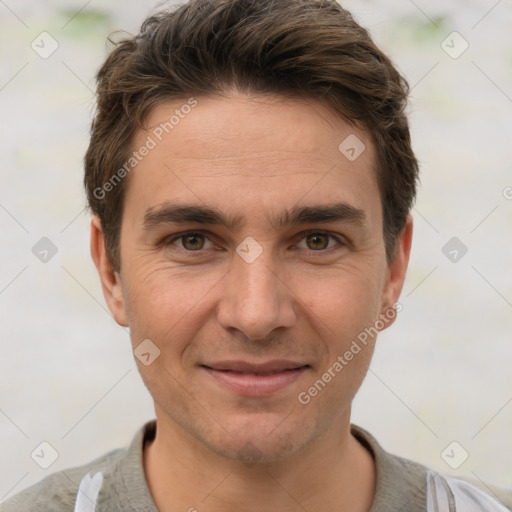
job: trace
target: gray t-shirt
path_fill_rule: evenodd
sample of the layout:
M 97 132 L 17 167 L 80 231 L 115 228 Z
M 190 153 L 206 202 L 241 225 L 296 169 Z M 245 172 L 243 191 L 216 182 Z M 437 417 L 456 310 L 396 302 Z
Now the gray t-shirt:
M 127 512 L 131 511 L 146 512 L 158 512 L 146 482 L 143 465 L 143 451 L 144 443 L 154 438 L 157 423 L 153 420 L 147 423 L 139 430 L 128 448 L 114 450 L 85 465 L 55 473 L 0 504 L 0 512 Z M 387 453 L 369 433 L 352 424 L 353 435 L 371 452 L 376 464 L 376 492 L 371 512 L 506 512 L 512 510 L 512 490 L 502 491 L 486 487 L 483 491 L 463 481 L 443 476 L 415 462 Z

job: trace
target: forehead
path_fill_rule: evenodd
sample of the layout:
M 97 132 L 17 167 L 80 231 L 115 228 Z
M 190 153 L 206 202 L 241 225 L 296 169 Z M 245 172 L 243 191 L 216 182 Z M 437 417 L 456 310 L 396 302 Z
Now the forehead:
M 257 157 L 265 156 L 256 154 L 256 150 L 262 150 L 268 153 L 274 150 L 279 152 L 289 151 L 295 154 L 306 153 L 310 156 L 329 159 L 334 163 L 340 156 L 338 145 L 348 136 L 352 135 L 365 140 L 369 138 L 362 128 L 350 123 L 325 105 L 312 99 L 266 95 L 248 96 L 241 93 L 234 92 L 227 96 L 213 96 L 183 99 L 160 103 L 151 110 L 146 121 L 147 131 L 138 130 L 136 140 L 141 143 L 147 134 L 151 134 L 159 146 L 162 142 L 171 148 L 173 139 L 179 138 L 179 142 L 174 145 L 176 150 L 185 149 L 180 156 L 185 152 L 188 144 L 194 144 L 194 158 L 211 158 L 213 153 L 219 158 L 241 156 L 251 153 Z M 187 145 L 184 149 L 180 142 Z M 245 144 L 239 144 L 242 140 Z
M 129 177 L 129 185 L 126 199 L 146 208 L 174 200 L 190 202 L 191 199 L 214 206 L 225 200 L 234 208 L 239 207 L 248 211 L 249 206 L 276 210 L 276 205 L 288 201 L 290 206 L 306 195 L 316 204 L 320 202 L 330 203 L 343 200 L 359 208 L 380 210 L 380 201 L 374 173 L 374 150 L 369 135 L 362 129 L 351 124 L 319 102 L 278 97 L 251 97 L 241 94 L 233 94 L 227 97 L 207 97 L 187 98 L 162 103 L 153 108 L 146 120 L 146 131 L 139 130 L 134 138 L 133 151 L 146 146 L 151 146 Z

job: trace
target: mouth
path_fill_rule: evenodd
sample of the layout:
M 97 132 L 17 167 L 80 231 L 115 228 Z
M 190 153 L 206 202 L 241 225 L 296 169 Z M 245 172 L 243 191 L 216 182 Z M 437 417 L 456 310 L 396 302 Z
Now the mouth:
M 201 365 L 202 368 L 222 386 L 231 390 L 242 396 L 268 396 L 284 389 L 293 383 L 306 371 L 310 368 L 310 365 L 287 361 L 280 360 L 278 361 L 272 361 L 262 364 L 253 364 L 241 361 L 227 361 Z

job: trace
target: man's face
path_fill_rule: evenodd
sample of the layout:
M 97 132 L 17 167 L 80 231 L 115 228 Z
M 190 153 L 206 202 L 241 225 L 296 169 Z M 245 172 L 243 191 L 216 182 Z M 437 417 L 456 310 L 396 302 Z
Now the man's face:
M 139 131 L 133 146 L 134 150 L 146 144 L 148 135 L 157 143 L 130 174 L 126 192 L 120 241 L 121 264 L 119 294 L 108 302 L 117 321 L 130 327 L 133 349 L 146 339 L 144 347 L 158 347 L 160 354 L 150 365 L 138 364 L 142 377 L 154 400 L 158 423 L 184 429 L 212 451 L 232 459 L 276 460 L 300 451 L 334 427 L 347 428 L 352 400 L 368 368 L 376 339 L 369 337 L 365 346 L 340 368 L 335 363 L 365 329 L 373 326 L 398 298 L 407 262 L 399 258 L 395 268 L 387 265 L 383 240 L 381 203 L 376 181 L 374 148 L 367 133 L 355 128 L 320 104 L 248 97 L 234 94 L 224 99 L 197 97 L 197 105 L 158 141 L 158 127 L 186 102 L 170 102 L 154 108 L 148 121 L 148 131 Z M 339 146 L 347 137 L 356 135 L 367 148 L 355 159 L 362 146 L 341 153 Z M 215 210 L 228 224 L 205 214 L 175 209 L 190 206 Z M 331 368 L 331 377 L 316 394 L 306 393 Z

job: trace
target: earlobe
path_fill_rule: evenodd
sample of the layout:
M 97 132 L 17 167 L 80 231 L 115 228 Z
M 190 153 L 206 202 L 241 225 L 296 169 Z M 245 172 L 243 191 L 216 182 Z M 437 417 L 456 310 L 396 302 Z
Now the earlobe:
M 109 309 L 117 323 L 127 328 L 128 324 L 125 309 L 125 305 L 120 274 L 113 267 L 107 253 L 100 220 L 97 216 L 93 216 L 91 223 L 91 230 L 90 245 L 91 255 L 99 275 L 104 296 Z
M 384 314 L 391 309 L 396 309 L 396 304 L 399 300 L 405 279 L 407 269 L 409 260 L 412 242 L 413 224 L 412 216 L 409 213 L 405 225 L 396 241 L 394 256 L 393 260 L 389 263 L 387 277 L 382 297 L 381 308 L 381 314 Z

